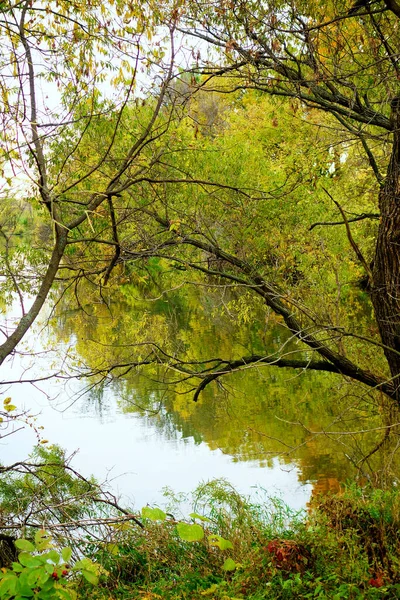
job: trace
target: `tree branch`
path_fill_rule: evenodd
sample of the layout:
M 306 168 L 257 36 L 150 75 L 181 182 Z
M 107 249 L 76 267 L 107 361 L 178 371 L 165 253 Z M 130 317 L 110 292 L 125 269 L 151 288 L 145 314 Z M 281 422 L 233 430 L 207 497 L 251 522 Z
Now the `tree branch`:
M 282 292 L 273 284 L 267 281 L 255 271 L 253 267 L 243 260 L 234 255 L 228 253 L 209 241 L 205 242 L 181 233 L 161 244 L 165 247 L 183 244 L 197 248 L 206 252 L 234 267 L 238 268 L 242 275 L 240 278 L 225 272 L 215 272 L 219 277 L 235 280 L 251 289 L 263 298 L 266 304 L 272 309 L 274 313 L 282 317 L 287 327 L 292 334 L 317 353 L 324 359 L 336 367 L 339 372 L 371 387 L 380 389 L 390 397 L 395 398 L 395 389 L 393 383 L 362 368 L 327 345 L 310 332 L 305 330 L 301 323 L 295 315 L 294 308 Z M 150 215 L 169 233 L 170 225 L 168 220 L 146 209 L 145 212 Z M 204 271 L 203 267 L 191 263 L 192 267 Z
M 108 194 L 108 202 L 111 220 L 112 226 L 113 242 L 114 240 L 115 248 L 114 255 L 110 263 L 104 276 L 103 285 L 107 285 L 108 280 L 114 267 L 119 259 L 121 253 L 121 249 L 119 241 L 118 231 L 114 207 L 112 200 L 112 194 Z
M 345 223 L 347 236 L 350 243 L 359 261 L 364 268 L 368 277 L 371 288 L 373 284 L 373 277 L 372 272 L 368 264 L 360 250 L 352 235 L 346 215 L 343 209 L 339 203 L 334 199 L 327 189 L 323 187 L 324 192 L 325 192 L 338 208 L 343 218 Z
M 380 213 L 363 213 L 354 218 L 347 219 L 347 223 L 355 222 L 366 219 L 380 219 Z M 309 227 L 309 232 L 313 229 L 318 226 L 333 226 L 346 224 L 346 221 L 338 221 L 334 222 L 317 222 L 313 224 Z
M 395 0 L 384 0 L 385 3 L 388 9 L 400 19 L 400 4 Z
M 200 395 L 208 384 L 222 376 L 255 364 L 277 366 L 275 367 L 309 370 L 315 370 L 336 373 L 340 373 L 340 370 L 332 364 L 326 361 L 320 361 L 310 360 L 269 357 L 258 355 L 252 355 L 233 361 L 226 361 L 225 367 L 207 375 L 199 385 L 196 390 L 193 399 L 196 403 Z

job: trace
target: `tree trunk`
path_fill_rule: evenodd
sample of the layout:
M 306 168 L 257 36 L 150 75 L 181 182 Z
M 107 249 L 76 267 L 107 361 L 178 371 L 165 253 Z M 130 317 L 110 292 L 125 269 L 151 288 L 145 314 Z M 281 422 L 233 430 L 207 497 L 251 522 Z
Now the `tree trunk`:
M 33 324 L 45 302 L 54 282 L 60 263 L 62 259 L 67 242 L 68 230 L 61 225 L 56 224 L 57 238 L 47 269 L 38 292 L 32 305 L 26 314 L 23 315 L 13 333 L 8 337 L 4 343 L 0 345 L 0 366 L 4 361 L 13 351 Z
M 395 97 L 392 102 L 392 117 L 394 136 L 392 153 L 385 182 L 379 197 L 381 217 L 378 234 L 374 264 L 372 301 L 383 344 L 386 346 L 385 353 L 395 388 L 398 402 L 400 402 L 400 97 Z

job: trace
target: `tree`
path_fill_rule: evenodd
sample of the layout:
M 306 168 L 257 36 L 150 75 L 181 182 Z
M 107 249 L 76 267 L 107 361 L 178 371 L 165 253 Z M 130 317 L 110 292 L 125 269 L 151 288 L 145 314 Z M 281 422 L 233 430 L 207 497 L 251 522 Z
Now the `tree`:
M 150 51 L 149 42 L 159 15 L 158 7 L 148 2 L 97 1 L 79 2 L 35 2 L 30 0 L 15 2 L 0 2 L 0 39 L 2 48 L 0 62 L 0 190 L 2 206 L 0 221 L 1 247 L 1 303 L 16 295 L 20 305 L 20 315 L 16 323 L 4 323 L 1 330 L 0 364 L 13 354 L 54 290 L 57 281 L 62 280 L 67 288 L 77 286 L 82 278 L 96 276 L 106 282 L 119 256 L 118 234 L 113 202 L 133 185 L 132 173 L 147 171 L 142 156 L 148 144 L 162 136 L 168 129 L 174 105 L 170 105 L 160 118 L 174 70 L 175 51 L 174 42 L 176 17 L 172 14 L 164 33 L 170 39 L 166 59 L 158 43 Z M 118 520 L 140 522 L 91 480 L 86 480 L 73 469 L 62 451 L 55 448 L 47 452 L 39 445 L 31 459 L 6 466 L 0 465 L 2 498 L 4 506 L 4 526 L 12 535 L 27 527 L 42 528 L 44 520 L 55 531 L 81 530 L 87 525 L 99 534 L 104 523 L 109 535 Z M 0 439 L 6 438 L 26 425 L 36 429 L 32 417 L 21 412 L 6 397 L 0 418 Z M 79 262 L 85 246 L 90 247 L 95 227 L 110 232 L 111 253 L 87 261 L 95 264 L 95 271 Z M 100 124 L 108 143 L 100 146 L 94 160 L 89 155 L 80 160 L 82 141 L 88 128 L 102 136 Z M 139 107 L 144 96 L 150 100 L 134 130 L 130 130 L 124 117 L 128 106 Z M 110 160 L 118 133 L 124 122 L 127 145 L 117 163 Z M 98 175 L 96 187 L 84 186 L 94 172 Z M 67 144 L 61 157 L 57 152 L 60 138 Z M 19 242 L 14 237 L 22 231 L 25 239 Z M 47 442 L 38 436 L 38 444 Z M 56 505 L 62 512 L 53 512 Z
M 390 1 L 358 4 L 355 8 L 346 2 L 319 3 L 274 1 L 266 3 L 221 1 L 216 4 L 202 1 L 188 4 L 180 26 L 187 35 L 194 36 L 219 49 L 219 58 L 199 64 L 199 70 L 208 76 L 203 86 L 227 92 L 227 78 L 232 78 L 231 90 L 255 89 L 271 97 L 290 99 L 307 120 L 310 109 L 332 115 L 336 122 L 336 129 L 331 122 L 326 126 L 332 127 L 332 146 L 344 159 L 350 142 L 362 150 L 375 177 L 376 202 L 380 217 L 372 261 L 362 253 L 352 234 L 346 212 L 335 198 L 335 191 L 328 192 L 341 215 L 339 220 L 346 229 L 349 242 L 366 274 L 381 340 L 365 340 L 383 349 L 390 372 L 385 376 L 358 367 L 357 362 L 340 351 L 339 343 L 345 336 L 358 334 L 339 330 L 328 341 L 325 334 L 333 328 L 318 322 L 318 330 L 325 333 L 314 334 L 296 305 L 272 283 L 261 277 L 244 262 L 210 243 L 186 240 L 233 264 L 248 277 L 248 282 L 274 312 L 282 317 L 290 331 L 323 359 L 315 364 L 311 360 L 308 367 L 336 371 L 383 391 L 398 403 L 399 399 L 400 350 L 399 293 L 400 271 L 398 237 L 400 212 L 399 203 L 399 151 L 400 105 L 398 84 L 399 30 L 400 4 Z M 219 374 L 215 373 L 205 377 L 202 387 Z M 356 219 L 370 218 L 368 214 L 357 214 Z M 294 362 L 282 360 L 282 364 L 295 366 Z M 223 87 L 218 81 L 224 75 Z
M 2 226 L 5 290 L 19 294 L 22 316 L 12 331 L 2 331 L 5 338 L 0 347 L 0 364 L 13 352 L 40 312 L 61 269 L 67 270 L 70 283 L 80 277 L 78 268 L 61 262 L 66 255 L 74 253 L 80 230 L 88 224 L 89 231 L 99 209 L 104 205 L 103 218 L 116 236 L 113 206 L 114 199 L 131 186 L 127 174 L 140 160 L 141 154 L 149 141 L 160 136 L 169 125 L 165 119 L 160 129 L 158 118 L 173 73 L 174 55 L 174 17 L 168 25 L 170 44 L 168 61 L 164 64 L 162 50 L 146 51 L 147 37 L 151 37 L 159 10 L 150 3 L 90 2 L 82 10 L 82 4 L 66 2 L 31 2 L 1 3 L 0 33 L 2 44 L 2 57 L 0 66 L 2 155 L 1 160 L 2 186 L 1 193 L 4 202 L 14 201 L 14 205 L 30 204 L 32 214 L 48 227 L 47 247 L 36 253 L 35 275 L 23 268 L 16 258 L 15 245 L 10 243 L 14 230 L 4 217 Z M 84 182 L 95 172 L 100 173 L 110 154 L 127 105 L 140 91 L 139 78 L 152 68 L 154 61 L 158 62 L 158 73 L 152 80 L 154 101 L 143 122 L 130 135 L 129 148 L 118 164 L 113 164 L 95 191 L 85 187 Z M 76 158 L 85 130 L 99 121 L 106 125 L 108 113 L 115 117 L 108 125 L 111 130 L 108 146 L 102 147 L 95 163 L 88 160 L 77 165 Z M 56 157 L 57 139 L 61 136 L 68 141 L 68 149 L 62 157 Z M 77 181 L 71 182 L 67 174 L 72 163 L 79 174 L 78 181 L 83 187 L 77 192 Z M 26 309 L 25 291 L 33 295 L 33 300 Z M 112 269 L 112 264 L 100 267 L 107 280 L 107 268 Z
M 221 356 L 186 356 L 183 340 L 169 339 L 166 324 L 150 327 L 144 318 L 135 329 L 132 343 L 118 347 L 117 330 L 107 334 L 117 347 L 102 353 L 84 374 L 93 374 L 100 383 L 135 368 L 163 368 L 163 374 L 179 371 L 179 383 L 194 391 L 195 401 L 207 385 L 226 374 L 254 364 L 340 374 L 398 402 L 399 353 L 397 312 L 398 256 L 394 239 L 397 215 L 398 148 L 397 64 L 398 12 L 396 3 L 374 3 L 354 10 L 343 2 L 319 6 L 303 2 L 194 2 L 163 5 L 163 14 L 150 3 L 91 4 L 83 15 L 78 4 L 41 5 L 19 4 L 3 9 L 4 43 L 10 47 L 3 65 L 4 83 L 14 76 L 15 88 L 4 85 L 3 137 L 7 148 L 4 170 L 7 199 L 14 198 L 12 172 L 24 171 L 35 216 L 51 225 L 52 252 L 42 249 L 35 267 L 36 288 L 19 271 L 6 227 L 5 267 L 8 289 L 20 294 L 22 319 L 0 348 L 0 361 L 13 352 L 38 314 L 56 281 L 65 301 L 74 301 L 81 310 L 95 292 L 105 300 L 127 275 L 145 295 L 157 288 L 159 295 L 186 283 L 234 292 L 229 299 L 238 314 L 248 316 L 256 305 L 273 312 L 299 346 L 288 349 L 288 338 L 276 350 Z M 355 326 L 347 306 L 342 277 L 357 277 L 361 268 L 366 274 L 379 333 L 358 319 Z M 202 63 L 203 45 L 182 58 L 191 65 L 174 70 L 176 34 L 193 36 L 221 50 Z M 59 109 L 38 99 L 54 81 L 59 88 Z M 144 61 L 149 83 L 146 93 L 137 94 L 139 70 Z M 25 312 L 23 292 L 28 286 L 36 295 L 31 308 Z M 156 24 L 163 23 L 151 53 L 146 39 L 155 33 Z M 169 51 L 165 50 L 161 37 L 168 31 Z M 333 270 L 323 279 L 320 275 L 327 264 Z M 341 232 L 331 231 L 340 221 Z M 324 240 L 316 232 L 325 229 Z M 379 229 L 373 230 L 380 214 Z
M 365 326 L 358 322 L 358 334 L 346 337 L 342 326 L 351 326 L 343 293 L 337 302 L 338 280 L 358 277 L 359 268 L 353 266 L 347 236 L 334 233 L 324 240 L 308 230 L 310 222 L 321 219 L 321 209 L 310 203 L 318 180 L 322 181 L 328 192 L 340 182 L 340 189 L 359 193 L 359 186 L 369 187 L 370 179 L 362 177 L 361 183 L 350 179 L 357 155 L 349 148 L 347 162 L 331 174 L 334 155 L 331 151 L 332 135 L 318 134 L 298 117 L 294 132 L 292 106 L 277 106 L 253 93 L 231 99 L 231 110 L 220 130 L 211 135 L 207 124 L 202 128 L 200 95 L 190 100 L 187 109 L 189 115 L 173 125 L 156 148 L 148 148 L 149 156 L 162 152 L 163 159 L 143 177 L 151 186 L 142 189 L 141 195 L 122 199 L 115 207 L 119 227 L 120 243 L 119 265 L 125 267 L 125 282 L 135 286 L 137 295 L 157 296 L 189 282 L 212 289 L 235 288 L 239 296 L 231 299 L 245 320 L 253 313 L 251 294 L 261 298 L 258 309 L 266 305 L 291 324 L 290 334 L 299 337 L 316 351 L 310 355 L 305 355 L 306 346 L 302 344 L 288 351 L 287 341 L 272 352 L 255 354 L 242 356 L 226 351 L 223 359 L 203 355 L 203 360 L 191 352 L 183 353 L 175 333 L 166 334 L 164 328 L 150 327 L 147 316 L 133 326 L 125 324 L 103 334 L 97 360 L 82 348 L 85 357 L 103 378 L 119 369 L 143 365 L 143 346 L 147 344 L 146 364 L 155 363 L 180 370 L 187 379 L 201 379 L 195 398 L 207 384 L 224 374 L 250 365 L 271 364 L 277 366 L 321 370 L 350 375 L 357 380 L 370 385 L 386 385 L 383 373 L 380 378 L 367 370 L 379 341 L 372 339 L 360 357 L 360 338 L 368 334 Z M 329 262 L 335 273 L 327 275 L 324 286 L 315 283 L 328 259 L 324 245 L 329 241 L 331 248 Z M 330 122 L 318 120 L 316 110 L 308 112 L 308 117 L 328 129 Z M 90 147 L 90 154 L 99 146 L 95 131 Z M 317 353 L 331 357 L 336 362 L 316 360 Z M 126 141 L 122 135 L 117 150 L 123 154 Z M 358 365 L 346 358 L 352 353 L 358 358 Z M 97 244 L 106 243 L 99 229 Z M 117 350 L 112 343 L 118 335 L 121 341 Z M 109 342 L 109 360 L 105 362 L 107 338 Z M 89 154 L 84 143 L 81 152 Z M 315 142 L 321 145 L 316 153 Z M 360 293 L 353 285 L 354 295 Z

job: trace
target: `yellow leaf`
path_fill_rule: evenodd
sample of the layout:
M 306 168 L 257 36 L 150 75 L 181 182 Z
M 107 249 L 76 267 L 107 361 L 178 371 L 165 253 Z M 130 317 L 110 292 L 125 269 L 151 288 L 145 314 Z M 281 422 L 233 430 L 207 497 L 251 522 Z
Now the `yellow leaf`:
M 7 397 L 3 402 L 4 406 L 5 406 L 11 403 L 11 397 Z
M 205 596 L 209 595 L 213 595 L 217 590 L 218 588 L 218 584 L 213 584 L 212 586 L 201 592 L 201 595 Z
M 111 544 L 106 544 L 106 548 L 108 552 L 109 553 L 113 555 L 118 555 L 119 553 L 119 546 L 116 544 L 109 543 Z
M 178 232 L 180 228 L 181 222 L 180 220 L 174 220 L 170 222 L 169 232 L 170 231 Z

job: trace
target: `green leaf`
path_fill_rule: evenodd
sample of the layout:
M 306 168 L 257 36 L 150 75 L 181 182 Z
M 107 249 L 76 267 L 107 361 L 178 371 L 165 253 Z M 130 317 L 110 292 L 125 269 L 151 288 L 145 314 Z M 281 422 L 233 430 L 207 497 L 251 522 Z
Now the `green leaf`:
M 14 596 L 16 593 L 18 581 L 17 576 L 13 573 L 9 572 L 1 579 L 0 584 L 0 598 L 6 598 L 10 596 Z
M 73 596 L 69 590 L 64 588 L 61 588 L 57 589 L 58 596 L 65 600 L 70 600 L 74 597 Z
M 211 523 L 211 520 L 207 517 L 204 516 L 197 513 L 190 513 L 190 515 L 189 516 L 194 519 L 198 519 L 204 522 L 208 522 Z
M 21 599 L 32 598 L 34 595 L 34 591 L 27 586 L 23 588 L 22 587 L 19 593 L 20 593 L 20 596 L 16 596 L 14 599 L 20 597 Z
M 43 568 L 39 569 L 39 576 L 37 584 L 42 587 L 49 580 L 50 576 L 50 575 L 45 568 L 41 567 Z
M 98 581 L 98 577 L 91 571 L 85 569 L 81 569 L 83 570 L 81 571 L 84 578 L 90 583 L 94 585 L 97 585 Z
M 34 592 L 31 588 L 28 583 L 21 584 L 21 582 L 20 581 L 17 587 L 17 591 L 19 595 L 26 598 L 30 598 L 34 596 Z
M 43 539 L 48 537 L 48 535 L 46 531 L 42 529 L 36 532 L 34 537 L 35 541 L 36 544 L 43 540 Z
M 119 547 L 117 544 L 113 543 L 109 543 L 105 545 L 105 548 L 109 554 L 116 556 L 117 555 L 120 553 Z
M 31 568 L 36 567 L 42 566 L 42 562 L 39 557 L 34 557 L 30 554 L 29 553 L 21 552 L 18 557 L 19 561 L 23 566 Z
M 37 531 L 35 535 L 35 543 L 38 550 L 44 550 L 50 547 L 51 543 L 51 540 L 49 535 L 44 529 Z
M 54 569 L 54 565 L 49 563 L 45 563 L 44 566 L 46 572 L 50 574 L 53 573 Z
M 213 595 L 215 595 L 215 592 L 217 592 L 219 586 L 220 585 L 215 583 L 210 586 L 210 587 L 203 591 L 201 593 L 202 596 Z
M 59 553 L 54 550 L 51 550 L 44 555 L 42 556 L 45 556 L 47 560 L 51 560 L 54 564 L 58 564 L 60 561 L 60 557 Z
M 185 541 L 193 542 L 202 540 L 204 537 L 204 531 L 202 527 L 198 524 L 194 524 L 178 523 L 176 527 L 177 527 L 177 531 L 180 538 Z
M 93 562 L 88 558 L 85 557 L 75 563 L 73 569 L 75 570 L 84 569 L 89 570 L 94 568 L 95 566 Z
M 233 545 L 231 541 L 223 538 L 221 538 L 219 547 L 220 547 L 221 550 L 233 549 Z
M 158 521 L 156 520 L 164 521 L 166 518 L 166 514 L 165 512 L 158 508 L 154 508 L 148 507 L 147 506 L 142 508 L 142 517 L 145 518 L 149 519 L 153 521 Z
M 72 554 L 72 549 L 68 547 L 64 548 L 63 547 L 61 554 L 63 561 L 67 563 L 70 561 Z
M 15 546 L 22 551 L 31 552 L 35 550 L 35 546 L 29 541 L 25 539 L 17 539 L 15 542 Z
M 237 563 L 231 558 L 227 558 L 224 563 L 223 565 L 223 569 L 226 571 L 232 571 L 236 569 L 237 567 Z
M 29 572 L 27 578 L 27 583 L 29 586 L 36 587 L 39 582 L 44 571 L 44 569 L 38 568 L 36 568 Z
M 48 592 L 52 593 L 53 589 L 54 591 L 54 586 L 55 582 L 52 578 L 48 578 L 42 585 L 41 598 L 43 592 Z M 53 571 L 53 566 L 51 571 L 52 573 Z
M 22 572 L 24 568 L 23 567 L 20 563 L 14 562 L 12 564 L 12 570 L 15 572 Z
M 233 547 L 233 543 L 228 540 L 216 534 L 212 534 L 208 536 L 208 540 L 210 544 L 210 545 L 218 547 L 222 550 L 232 549 Z

